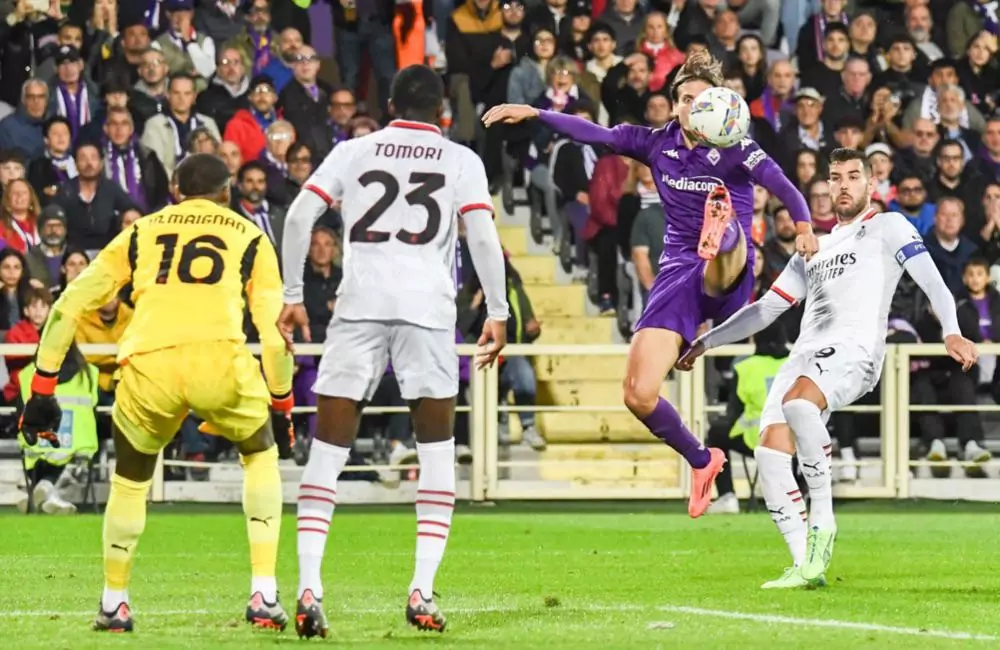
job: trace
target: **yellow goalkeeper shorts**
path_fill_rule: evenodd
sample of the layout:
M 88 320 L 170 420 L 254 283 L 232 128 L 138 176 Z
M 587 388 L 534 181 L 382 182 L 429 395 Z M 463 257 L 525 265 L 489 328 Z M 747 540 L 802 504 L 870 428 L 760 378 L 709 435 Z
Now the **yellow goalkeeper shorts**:
M 212 432 L 234 442 L 240 442 L 253 436 L 269 419 L 270 396 L 259 364 L 244 344 L 233 341 L 213 341 L 187 344 L 131 356 L 121 367 L 112 414 L 115 423 L 136 450 L 154 456 L 169 443 L 178 431 L 183 420 L 192 411 L 208 423 Z

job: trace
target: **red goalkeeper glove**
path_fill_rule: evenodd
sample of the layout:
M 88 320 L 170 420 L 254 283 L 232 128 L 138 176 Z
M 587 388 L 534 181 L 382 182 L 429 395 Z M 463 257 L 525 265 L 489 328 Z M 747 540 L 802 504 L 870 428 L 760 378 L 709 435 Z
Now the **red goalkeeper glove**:
M 294 406 L 294 397 L 291 392 L 282 397 L 272 395 L 271 409 L 272 409 L 271 421 L 280 460 L 293 457 L 293 448 L 295 440 L 295 433 L 292 421 L 292 410 Z
M 60 426 L 62 411 L 54 395 L 55 389 L 58 383 L 58 373 L 47 373 L 37 368 L 31 384 L 32 394 L 25 406 L 20 419 L 19 427 L 27 445 L 32 446 L 36 445 L 40 439 L 47 440 L 52 447 L 58 448 L 60 444 L 56 433 Z

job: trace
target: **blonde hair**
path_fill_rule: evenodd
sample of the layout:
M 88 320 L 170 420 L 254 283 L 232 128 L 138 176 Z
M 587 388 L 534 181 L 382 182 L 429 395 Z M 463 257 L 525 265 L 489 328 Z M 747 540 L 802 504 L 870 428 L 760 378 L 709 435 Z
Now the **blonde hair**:
M 636 41 L 636 51 L 639 51 L 647 43 L 646 38 L 647 26 L 650 19 L 654 17 L 658 17 L 662 19 L 666 28 L 664 44 L 670 47 L 675 47 L 674 41 L 666 14 L 662 12 L 654 10 L 642 18 L 639 28 L 639 36 Z
M 707 52 L 696 52 L 689 55 L 679 70 L 671 87 L 671 97 L 675 104 L 678 100 L 678 90 L 681 85 L 693 80 L 701 80 L 713 86 L 721 86 L 723 82 L 722 63 Z

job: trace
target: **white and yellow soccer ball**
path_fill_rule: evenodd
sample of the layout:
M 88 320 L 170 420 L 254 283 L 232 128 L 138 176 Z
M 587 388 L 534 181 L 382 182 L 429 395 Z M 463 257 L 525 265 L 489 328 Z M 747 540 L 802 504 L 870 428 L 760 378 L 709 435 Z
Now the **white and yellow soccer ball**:
M 700 93 L 693 102 L 690 109 L 689 130 L 705 143 L 715 147 L 724 148 L 735 145 L 748 136 L 750 125 L 750 114 L 749 107 L 740 95 L 726 87 L 711 87 Z

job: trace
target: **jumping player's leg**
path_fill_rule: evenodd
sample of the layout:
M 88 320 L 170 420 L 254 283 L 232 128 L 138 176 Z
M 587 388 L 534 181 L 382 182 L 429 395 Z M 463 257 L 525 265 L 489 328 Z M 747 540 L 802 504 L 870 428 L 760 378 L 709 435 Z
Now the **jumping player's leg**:
M 650 327 L 637 330 L 630 344 L 626 373 L 623 383 L 623 399 L 626 406 L 654 435 L 683 456 L 694 470 L 689 512 L 692 517 L 699 517 L 709 505 L 712 483 L 725 462 L 725 454 L 719 450 L 709 450 L 687 429 L 676 409 L 660 395 L 664 379 L 676 362 L 683 344 L 683 336 L 671 330 Z
M 414 574 L 410 584 L 406 615 L 408 622 L 419 629 L 443 632 L 447 621 L 434 600 L 434 581 L 445 552 L 455 505 L 455 443 L 453 438 L 456 398 L 459 383 L 458 358 L 454 344 L 453 332 L 446 330 L 433 330 L 412 325 L 398 325 L 392 328 L 391 353 L 401 395 L 410 405 L 420 469 L 415 505 L 417 524 Z
M 746 270 L 748 259 L 747 254 L 748 244 L 742 229 L 736 221 L 732 220 L 727 227 L 722 239 L 718 255 L 712 260 L 705 262 L 704 279 L 704 290 L 710 296 L 717 297 L 728 293 L 739 280 Z

